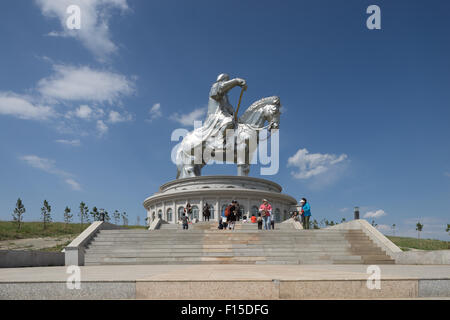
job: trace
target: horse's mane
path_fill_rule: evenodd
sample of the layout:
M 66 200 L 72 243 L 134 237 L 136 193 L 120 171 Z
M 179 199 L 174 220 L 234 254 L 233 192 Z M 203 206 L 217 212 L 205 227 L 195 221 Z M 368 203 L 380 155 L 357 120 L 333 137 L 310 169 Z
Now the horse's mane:
M 266 97 L 254 102 L 244 113 L 239 119 L 241 122 L 246 121 L 248 117 L 254 113 L 254 111 L 255 111 L 269 104 L 273 103 L 278 100 L 279 102 L 279 97 L 277 96 L 272 96 L 270 97 Z

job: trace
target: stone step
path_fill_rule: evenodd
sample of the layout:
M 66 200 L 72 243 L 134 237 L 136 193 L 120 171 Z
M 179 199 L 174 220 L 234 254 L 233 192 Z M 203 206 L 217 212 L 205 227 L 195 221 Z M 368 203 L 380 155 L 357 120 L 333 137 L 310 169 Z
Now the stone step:
M 258 230 L 254 224 L 237 224 L 235 230 L 215 230 L 216 223 L 198 223 L 190 226 L 190 230 L 181 230 L 179 225 L 163 225 L 161 230 L 101 230 L 93 239 L 86 249 L 85 258 L 86 265 L 118 264 L 208 264 L 212 263 L 261 264 L 348 264 L 363 263 L 386 264 L 394 262 L 361 231 L 357 230 L 333 230 L 327 229 L 297 230 L 290 224 L 279 224 L 280 228 L 273 230 Z
M 185 257 L 262 257 L 266 258 L 275 257 L 286 257 L 304 259 L 320 260 L 321 259 L 344 259 L 359 260 L 363 259 L 373 261 L 386 260 L 385 255 L 376 255 L 364 256 L 352 254 L 347 252 L 337 253 L 297 253 L 293 252 L 289 253 L 285 252 L 259 253 L 257 252 L 253 253 L 241 253 L 231 252 L 227 253 L 221 252 L 209 252 L 197 253 L 193 252 L 181 253 L 138 253 L 132 252 L 130 253 L 117 253 L 89 254 L 84 257 L 86 258 L 92 259 L 117 258 L 160 258 L 164 259 L 168 258 Z
M 306 258 L 302 259 L 297 257 L 289 256 L 268 257 L 250 256 L 202 256 L 200 257 L 102 257 L 98 258 L 94 257 L 85 257 L 85 263 L 91 263 L 100 262 L 104 263 L 121 262 L 145 262 L 151 264 L 161 262 L 201 262 L 212 262 L 221 263 L 225 261 L 240 262 L 270 261 L 301 261 L 305 262 L 310 261 L 318 261 L 323 260 L 328 261 L 351 262 L 362 263 L 363 261 L 361 257 L 357 256 L 344 256 L 333 258 L 313 259 Z
M 254 248 L 261 247 L 288 248 L 334 248 L 345 247 L 357 249 L 363 249 L 368 246 L 355 245 L 348 242 L 339 242 L 335 241 L 329 242 L 314 242 L 308 243 L 304 242 L 300 244 L 289 242 L 291 243 L 263 242 L 251 242 L 247 241 L 233 242 L 229 241 L 221 242 L 205 242 L 207 243 L 200 242 L 196 243 L 182 242 L 172 242 L 150 243 L 122 242 L 104 242 L 100 241 L 98 242 L 94 242 L 89 245 L 89 248 L 95 246 L 104 247 L 115 247 L 147 248 L 191 248 L 206 248 L 223 247 L 221 248 L 242 247 Z
M 364 232 L 357 230 L 326 230 L 322 229 L 314 230 L 313 229 L 307 230 L 298 230 L 294 229 L 284 230 L 279 229 L 271 230 L 261 230 L 255 229 L 243 230 L 245 229 L 225 230 L 198 230 L 192 229 L 184 230 L 176 228 L 178 229 L 154 230 L 128 229 L 104 230 L 100 230 L 99 233 L 110 234 L 136 234 L 140 233 L 145 234 L 152 234 L 161 233 L 165 234 L 180 233 L 219 233 L 234 232 L 238 231 L 243 232 L 249 232 L 272 233 L 280 232 L 289 233 L 296 233 L 300 234 L 304 233 L 315 234 L 364 234 Z

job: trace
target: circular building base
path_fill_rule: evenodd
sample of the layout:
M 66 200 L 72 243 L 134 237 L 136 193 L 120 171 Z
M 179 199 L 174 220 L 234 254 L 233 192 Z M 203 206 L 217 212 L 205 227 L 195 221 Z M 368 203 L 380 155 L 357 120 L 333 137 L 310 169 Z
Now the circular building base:
M 266 198 L 272 206 L 274 216 L 276 221 L 280 221 L 288 218 L 289 212 L 295 208 L 297 203 L 293 197 L 281 193 L 282 187 L 274 182 L 267 180 L 258 178 L 241 176 L 202 176 L 196 177 L 180 179 L 169 182 L 161 186 L 159 191 L 145 200 L 144 204 L 149 222 L 153 221 L 158 216 L 170 223 L 177 223 L 181 216 L 184 208 L 189 201 L 193 210 L 193 217 L 203 221 L 202 209 L 204 205 L 209 204 L 211 215 L 210 220 L 218 221 L 219 217 L 223 214 L 225 207 L 233 200 L 237 200 L 241 206 L 243 215 L 249 217 L 253 214 L 257 215 L 258 210 L 263 198 Z

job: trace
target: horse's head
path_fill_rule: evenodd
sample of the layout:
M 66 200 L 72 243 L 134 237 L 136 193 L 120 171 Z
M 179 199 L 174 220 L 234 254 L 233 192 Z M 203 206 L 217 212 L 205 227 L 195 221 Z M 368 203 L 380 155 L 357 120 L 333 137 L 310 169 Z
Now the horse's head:
M 251 105 L 239 119 L 239 122 L 249 124 L 260 128 L 264 127 L 265 121 L 269 122 L 269 130 L 279 128 L 280 114 L 280 98 L 276 96 L 272 96 L 258 100 Z
M 280 109 L 281 107 L 280 98 L 276 96 L 268 98 L 269 100 L 265 107 L 263 112 L 265 119 L 269 124 L 268 130 L 270 131 L 273 129 L 279 129 L 280 117 L 281 113 Z

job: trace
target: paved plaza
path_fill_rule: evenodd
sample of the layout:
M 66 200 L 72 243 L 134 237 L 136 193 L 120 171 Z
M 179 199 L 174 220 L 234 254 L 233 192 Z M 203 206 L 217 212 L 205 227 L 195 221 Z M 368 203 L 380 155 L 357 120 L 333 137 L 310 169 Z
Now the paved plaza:
M 429 265 L 380 265 L 381 277 L 381 289 L 367 289 L 367 281 L 370 275 L 367 271 L 368 265 L 140 265 L 128 266 L 89 266 L 81 267 L 81 290 L 68 290 L 65 284 L 69 276 L 66 267 L 55 267 L 0 269 L 0 299 L 183 299 L 373 299 L 450 298 L 450 267 L 443 265 L 439 266 Z

